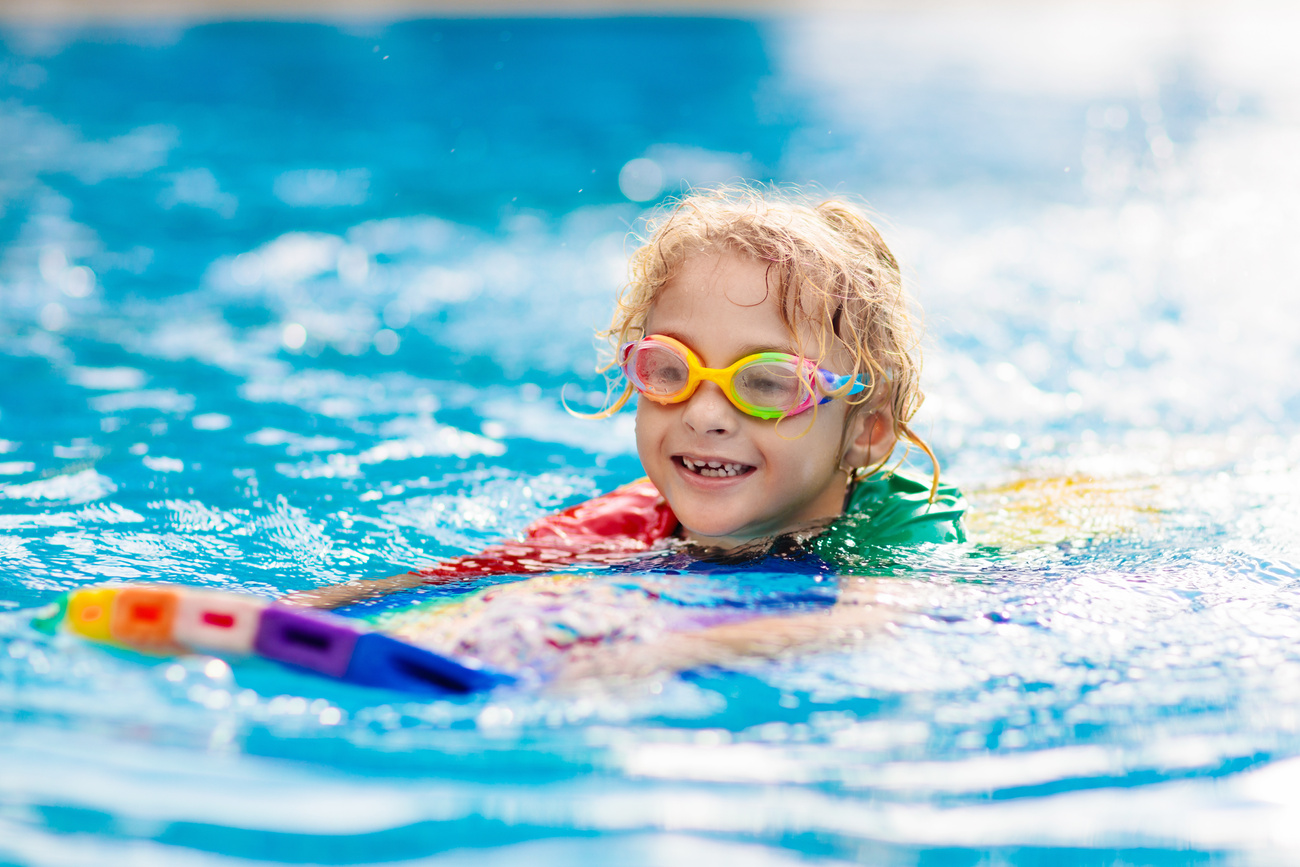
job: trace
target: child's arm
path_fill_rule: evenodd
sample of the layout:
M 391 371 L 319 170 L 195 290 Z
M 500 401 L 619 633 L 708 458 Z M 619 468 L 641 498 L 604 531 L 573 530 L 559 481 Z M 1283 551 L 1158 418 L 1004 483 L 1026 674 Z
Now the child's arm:
M 887 582 L 860 576 L 842 577 L 840 598 L 830 609 L 798 615 L 765 617 L 688 632 L 673 632 L 654 642 L 630 643 L 611 648 L 592 648 L 589 653 L 572 659 L 556 678 L 557 685 L 570 686 L 589 679 L 638 679 L 710 666 L 730 667 L 748 660 L 779 657 L 790 653 L 833 649 L 855 645 L 879 633 L 898 613 L 904 586 L 896 578 Z
M 380 579 L 360 579 L 288 594 L 279 601 L 289 604 L 328 609 L 423 586 L 449 583 L 487 576 L 546 572 L 577 563 L 599 564 L 617 562 L 644 551 L 671 535 L 678 523 L 663 498 L 648 480 L 641 480 L 537 521 L 526 529 L 522 541 L 492 545 L 477 554 L 453 558 L 428 569 Z
M 380 597 L 391 593 L 454 580 L 454 577 L 441 579 L 416 572 L 378 579 L 354 579 L 342 583 L 289 593 L 277 600 L 284 604 L 321 609 L 332 609 L 346 606 L 361 601 Z

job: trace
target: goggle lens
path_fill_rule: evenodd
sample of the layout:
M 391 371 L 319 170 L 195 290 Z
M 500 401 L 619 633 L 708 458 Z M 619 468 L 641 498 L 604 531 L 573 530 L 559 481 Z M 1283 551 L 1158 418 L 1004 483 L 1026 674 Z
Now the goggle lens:
M 784 414 L 793 414 L 804 408 L 811 398 L 811 390 L 806 376 L 801 374 L 796 365 L 788 362 L 757 361 L 744 366 L 733 375 L 731 387 L 734 396 L 752 408 L 765 411 L 778 411 Z
M 672 397 L 687 388 L 690 380 L 690 372 L 688 360 L 672 349 L 661 344 L 643 341 L 632 345 L 630 356 L 623 366 L 627 376 L 640 391 L 661 397 Z

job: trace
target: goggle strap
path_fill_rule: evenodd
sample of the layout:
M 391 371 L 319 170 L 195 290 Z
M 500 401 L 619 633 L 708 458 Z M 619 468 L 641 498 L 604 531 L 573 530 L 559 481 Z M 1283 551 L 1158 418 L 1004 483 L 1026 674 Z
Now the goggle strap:
M 868 376 L 867 383 L 862 383 L 860 376 L 838 375 L 817 368 L 826 379 L 829 390 L 833 391 L 842 388 L 848 384 L 852 384 L 847 395 L 854 395 L 863 392 L 871 380 Z

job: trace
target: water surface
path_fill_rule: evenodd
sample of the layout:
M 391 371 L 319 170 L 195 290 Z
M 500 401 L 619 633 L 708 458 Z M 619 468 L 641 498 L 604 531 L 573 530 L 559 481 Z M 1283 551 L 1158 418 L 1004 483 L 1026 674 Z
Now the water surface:
M 1290 46 L 1300 20 L 1285 8 L 1092 10 L 1078 7 L 736 19 L 456 20 L 363 25 L 279 24 L 5 28 L 0 56 L 0 851 L 7 863 L 699 863 L 1100 864 L 1281 863 L 1295 856 L 1300 713 L 1297 313 L 1300 74 Z M 647 206 L 684 188 L 738 178 L 805 184 L 862 196 L 879 211 L 927 312 L 926 401 L 920 427 L 975 504 L 970 548 L 927 554 L 898 586 L 911 614 L 859 648 L 562 695 L 528 690 L 433 703 L 342 687 L 253 662 L 150 660 L 31 631 L 27 612 L 69 589 L 110 579 L 170 581 L 273 595 L 355 577 L 387 575 L 475 548 L 638 475 L 629 416 L 594 424 L 564 414 L 559 393 L 599 401 L 591 332 L 607 320 L 633 229 Z M 825 591 L 815 577 L 740 572 L 682 576 L 683 593 L 734 599 Z

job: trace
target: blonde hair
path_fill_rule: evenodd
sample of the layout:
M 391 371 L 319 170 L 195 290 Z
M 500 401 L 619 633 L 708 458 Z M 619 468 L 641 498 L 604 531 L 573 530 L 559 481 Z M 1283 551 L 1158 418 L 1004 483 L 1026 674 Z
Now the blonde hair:
M 833 340 L 843 344 L 853 359 L 853 370 L 836 372 L 868 375 L 872 384 L 866 392 L 848 400 L 854 405 L 850 412 L 889 410 L 896 439 L 916 445 L 929 457 L 933 467 L 932 499 L 940 472 L 932 449 L 907 426 L 924 399 L 919 383 L 921 359 L 911 299 L 904 290 L 899 264 L 863 210 L 836 198 L 817 202 L 802 195 L 754 187 L 728 186 L 696 191 L 662 206 L 646 221 L 644 243 L 630 255 L 628 285 L 621 291 L 610 328 L 600 333 L 615 347 L 645 336 L 645 322 L 663 287 L 677 274 L 688 257 L 715 249 L 767 263 L 783 322 L 797 342 L 801 326 L 810 325 L 819 345 L 805 356 L 823 357 Z M 629 383 L 620 397 L 600 415 L 611 415 L 629 399 L 633 389 Z M 853 468 L 859 478 L 885 465 L 889 454 L 871 468 Z M 607 372 L 617 364 L 616 358 L 598 369 Z

